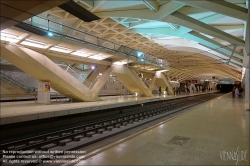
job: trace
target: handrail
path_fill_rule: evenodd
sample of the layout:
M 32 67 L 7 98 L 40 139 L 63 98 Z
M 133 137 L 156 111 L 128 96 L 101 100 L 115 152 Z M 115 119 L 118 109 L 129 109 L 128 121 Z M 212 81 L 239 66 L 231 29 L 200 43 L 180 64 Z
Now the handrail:
M 63 69 L 77 80 L 85 85 L 89 88 L 90 88 L 91 84 L 92 83 L 90 83 L 86 80 L 87 79 L 83 77 L 79 74 L 69 65 L 61 64 L 56 64 Z
M 1 79 L 5 81 L 19 89 L 27 93 L 34 92 L 36 91 L 36 88 L 32 87 L 27 87 L 24 85 L 13 79 L 6 75 L 1 72 L 0 71 L 0 75 Z
M 71 102 L 72 104 L 72 93 L 63 93 L 62 95 L 71 100 Z M 71 96 L 71 97 L 66 97 L 65 94 L 68 95 L 66 94 L 70 94 Z M 62 99 L 61 102 L 62 104 Z
M 94 81 L 90 83 L 89 89 L 93 89 L 92 88 L 97 81 L 98 81 L 99 77 L 100 76 L 97 76 Z
M 131 56 L 136 60 L 141 63 L 148 63 L 152 65 L 155 65 L 159 67 L 169 67 L 169 65 L 167 61 L 163 59 L 159 58 L 156 57 L 138 50 L 133 49 L 128 47 L 108 40 L 103 38 L 98 37 L 68 26 L 62 24 L 56 21 L 50 20 L 44 17 L 37 15 L 28 20 L 26 20 L 22 23 L 47 31 L 55 32 L 58 35 L 62 35 L 72 40 L 76 40 L 80 42 L 85 42 L 109 49 L 113 51 L 118 53 L 118 52 L 124 55 Z M 69 35 L 68 33 L 69 31 L 73 31 L 78 32 L 78 35 Z M 142 55 L 138 56 L 138 52 Z
M 142 80 L 144 79 L 138 76 L 140 73 L 137 71 L 139 70 L 133 69 L 135 72 L 135 73 L 141 80 L 148 88 L 150 86 L 148 85 L 147 84 L 145 80 Z
M 5 97 L 18 96 L 33 96 L 35 94 L 37 93 L 26 93 L 28 94 L 24 93 L 23 94 L 19 93 L 21 94 L 14 93 L 12 94 L 0 94 L 1 97 Z

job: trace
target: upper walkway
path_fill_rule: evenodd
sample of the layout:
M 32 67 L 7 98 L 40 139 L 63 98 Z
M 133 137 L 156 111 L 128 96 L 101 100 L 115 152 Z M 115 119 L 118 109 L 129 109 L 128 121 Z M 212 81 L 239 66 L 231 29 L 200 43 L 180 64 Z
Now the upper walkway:
M 245 102 L 241 99 L 232 98 L 230 93 L 216 98 L 191 109 L 188 111 L 177 116 L 171 118 L 156 125 L 141 131 L 135 134 L 106 146 L 91 153 L 87 153 L 85 156 L 81 156 L 82 160 L 77 166 L 90 165 L 249 165 L 249 111 L 245 111 L 248 102 Z M 238 153 L 234 160 L 230 159 L 229 152 Z
M 21 122 L 55 117 L 60 116 L 64 116 L 88 112 L 101 110 L 113 108 L 133 105 L 162 100 L 167 100 L 171 99 L 197 95 L 203 94 L 205 93 L 199 93 L 195 94 L 182 95 L 172 96 L 164 96 L 158 97 L 160 96 L 148 97 L 128 97 L 130 96 L 124 97 L 117 96 L 109 97 L 102 97 L 103 101 L 87 102 L 70 103 L 60 104 L 62 102 L 53 102 L 49 105 L 40 104 L 33 101 L 17 102 L 11 102 L 1 103 L 1 125 Z M 206 93 L 214 93 L 215 91 L 211 92 Z

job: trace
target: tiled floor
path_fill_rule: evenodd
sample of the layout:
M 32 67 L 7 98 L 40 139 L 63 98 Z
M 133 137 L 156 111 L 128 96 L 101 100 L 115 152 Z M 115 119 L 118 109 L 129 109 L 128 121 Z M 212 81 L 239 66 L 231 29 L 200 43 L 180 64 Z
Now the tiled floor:
M 39 104 L 33 101 L 17 102 L 7 102 L 1 103 L 1 109 L 0 113 L 1 119 L 1 124 L 7 124 L 20 122 L 40 119 L 67 115 L 80 113 L 93 111 L 111 108 L 138 104 L 153 101 L 184 97 L 188 95 L 178 95 L 176 96 L 162 96 L 159 98 L 158 96 L 154 97 L 141 97 L 137 98 L 133 97 L 119 97 L 121 96 L 113 97 L 102 97 L 103 101 L 89 102 L 67 103 L 62 104 L 59 102 L 53 102 L 49 105 Z M 189 94 L 189 96 L 203 94 L 201 93 L 197 94 Z
M 86 159 L 76 164 L 77 166 L 86 165 L 237 165 L 249 165 L 249 112 L 245 110 L 248 103 L 243 101 L 242 99 L 232 99 L 230 94 L 228 94 L 205 103 L 185 113 L 147 130 L 136 136 L 125 139 L 118 144 L 109 145 L 100 150 L 100 152 L 89 158 L 87 156 L 92 154 L 85 155 Z M 228 158 L 230 155 L 222 155 L 228 152 L 235 152 L 238 150 L 235 160 Z

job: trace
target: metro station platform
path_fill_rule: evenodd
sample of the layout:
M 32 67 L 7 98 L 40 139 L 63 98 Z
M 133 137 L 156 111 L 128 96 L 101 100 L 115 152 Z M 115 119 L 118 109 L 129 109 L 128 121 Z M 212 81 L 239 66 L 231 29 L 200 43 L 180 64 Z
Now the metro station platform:
M 0 120 L 1 125 L 9 124 L 28 121 L 61 116 L 65 116 L 74 114 L 78 114 L 88 112 L 102 110 L 112 108 L 127 106 L 139 104 L 156 101 L 163 100 L 168 100 L 176 98 L 180 98 L 190 96 L 200 95 L 205 93 L 197 93 L 195 94 L 182 95 L 172 96 L 164 96 L 158 97 L 160 96 L 150 97 L 137 97 L 139 98 L 129 96 L 125 97 L 116 96 L 102 97 L 103 101 L 89 102 L 67 103 L 53 102 L 49 105 L 40 104 L 33 101 L 15 102 L 11 102 L 1 103 L 1 116 Z M 206 93 L 213 93 L 217 91 L 207 92 Z
M 241 99 L 232 98 L 230 93 L 204 103 L 190 110 L 175 117 L 173 117 L 161 123 L 141 131 L 135 134 L 121 140 L 113 143 L 84 156 L 81 156 L 82 160 L 76 166 L 88 165 L 249 165 L 249 113 L 246 109 L 248 102 L 245 102 Z M 233 152 L 233 159 L 230 159 L 230 153 Z

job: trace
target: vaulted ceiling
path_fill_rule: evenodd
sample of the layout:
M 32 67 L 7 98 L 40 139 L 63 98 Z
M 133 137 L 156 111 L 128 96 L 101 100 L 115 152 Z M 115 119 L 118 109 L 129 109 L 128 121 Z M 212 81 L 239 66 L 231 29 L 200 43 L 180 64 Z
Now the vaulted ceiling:
M 211 1 L 205 0 L 201 1 L 187 0 L 133 0 L 129 1 L 111 0 L 74 0 L 78 5 L 101 18 L 91 22 L 85 22 L 71 14 L 58 7 L 55 7 L 39 15 L 69 26 L 75 29 L 107 39 L 118 43 L 150 54 L 159 57 L 168 61 L 171 66 L 171 70 L 167 72 L 168 77 L 173 80 L 198 79 L 207 79 L 213 76 L 226 80 L 241 80 L 241 71 L 243 64 L 243 53 L 246 46 L 246 42 L 249 38 L 246 31 L 249 18 L 247 6 L 249 6 L 248 1 L 244 0 L 225 0 Z M 76 33 L 69 30 L 67 34 Z
M 204 78 L 215 76 L 226 78 L 240 79 L 243 57 L 243 49 L 245 46 L 245 30 L 247 18 L 246 0 L 213 1 L 163 0 L 119 1 L 99 0 L 76 0 L 78 4 L 101 18 L 101 19 L 91 22 L 85 22 L 57 7 L 56 7 L 42 14 L 48 18 L 56 20 L 88 33 L 96 35 L 145 52 L 167 60 L 173 69 L 167 73 L 172 79 L 182 80 L 192 78 Z

